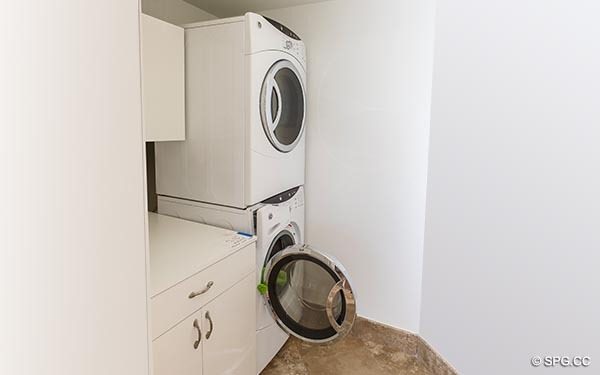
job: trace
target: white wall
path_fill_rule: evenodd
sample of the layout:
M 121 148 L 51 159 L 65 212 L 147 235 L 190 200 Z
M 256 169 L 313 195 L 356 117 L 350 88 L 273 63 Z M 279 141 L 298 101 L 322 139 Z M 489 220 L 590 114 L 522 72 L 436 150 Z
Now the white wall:
M 2 208 L 0 214 L 0 374 L 23 375 L 147 375 L 149 366 L 147 322 L 144 172 L 139 53 L 139 4 L 137 0 L 107 0 L 99 1 L 58 0 L 2 2 L 0 6 L 0 127 L 2 143 L 0 158 Z
M 141 0 L 142 4 L 142 11 L 146 14 L 173 24 L 180 25 L 188 23 L 197 22 L 215 19 L 218 18 L 213 15 L 183 0 Z
M 523 374 L 544 372 L 530 367 L 530 358 L 535 355 L 590 355 L 594 369 L 600 360 L 600 298 L 600 106 L 600 2 L 583 0 L 523 1 L 438 0 L 429 167 L 421 334 L 465 375 Z
M 373 1 L 338 0 L 264 12 L 288 26 L 302 37 L 307 46 L 308 62 L 308 107 L 307 130 L 306 224 L 307 242 L 316 248 L 333 254 L 347 267 L 358 295 L 358 310 L 361 315 L 401 328 L 417 331 L 419 325 L 429 114 L 433 46 L 434 0 Z

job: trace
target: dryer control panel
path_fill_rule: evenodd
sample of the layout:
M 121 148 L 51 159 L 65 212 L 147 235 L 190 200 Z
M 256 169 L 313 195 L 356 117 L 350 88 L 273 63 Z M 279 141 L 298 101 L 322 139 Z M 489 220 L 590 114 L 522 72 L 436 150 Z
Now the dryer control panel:
M 284 25 L 270 18 L 263 16 L 268 22 L 282 34 L 281 49 L 293 55 L 304 65 L 306 64 L 305 57 L 305 48 L 303 43 L 298 35 Z
M 262 16 L 277 29 L 284 34 L 289 37 L 295 40 L 301 40 L 300 37 L 288 28 L 282 24 L 272 19 L 265 16 Z
M 296 58 L 306 71 L 306 52 L 304 43 L 296 33 L 280 23 L 272 19 L 253 13 L 246 13 L 246 26 L 247 30 L 246 37 L 246 54 L 253 54 L 258 52 L 278 50 L 288 53 Z
M 296 42 L 286 38 L 282 39 L 281 48 L 295 57 L 300 61 L 303 66 L 306 66 L 306 61 L 305 48 L 303 42 Z

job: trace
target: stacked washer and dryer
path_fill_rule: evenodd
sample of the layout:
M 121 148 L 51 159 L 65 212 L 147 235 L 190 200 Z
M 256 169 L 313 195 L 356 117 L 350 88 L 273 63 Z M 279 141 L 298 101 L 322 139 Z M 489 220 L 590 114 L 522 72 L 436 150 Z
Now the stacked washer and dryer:
M 280 23 L 251 12 L 246 16 L 185 25 L 186 71 L 186 140 L 182 142 L 164 142 L 156 144 L 156 176 L 159 213 L 234 230 L 257 236 L 257 371 L 261 372 L 291 334 L 305 341 L 324 343 L 336 341 L 348 333 L 356 317 L 355 298 L 344 268 L 333 258 L 310 248 L 304 241 L 304 199 L 306 84 L 306 61 L 304 44 L 296 34 Z

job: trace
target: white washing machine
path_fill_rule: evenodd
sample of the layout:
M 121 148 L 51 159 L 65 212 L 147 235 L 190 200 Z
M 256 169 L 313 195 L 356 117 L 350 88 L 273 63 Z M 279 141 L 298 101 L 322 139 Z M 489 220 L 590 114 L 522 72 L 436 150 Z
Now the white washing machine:
M 296 34 L 277 22 L 253 13 L 247 13 L 246 16 L 185 25 L 186 79 L 186 140 L 179 142 L 160 142 L 155 145 L 157 194 L 238 208 L 249 207 L 281 192 L 304 184 L 305 164 L 306 64 L 304 44 Z
M 259 374 L 283 345 L 290 334 L 303 340 L 315 343 L 329 343 L 343 338 L 350 330 L 356 316 L 355 299 L 346 271 L 336 260 L 307 246 L 303 241 L 304 219 L 304 194 L 302 186 L 285 192 L 244 210 L 206 204 L 169 197 L 159 197 L 158 204 L 159 213 L 256 235 L 257 239 L 257 369 Z

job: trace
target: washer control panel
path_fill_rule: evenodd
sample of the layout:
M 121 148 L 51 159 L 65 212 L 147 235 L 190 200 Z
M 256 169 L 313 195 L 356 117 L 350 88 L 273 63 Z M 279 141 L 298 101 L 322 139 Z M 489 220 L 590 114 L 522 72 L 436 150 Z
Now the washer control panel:
M 297 194 L 294 198 L 293 208 L 299 208 L 304 206 L 304 198 L 303 194 Z

